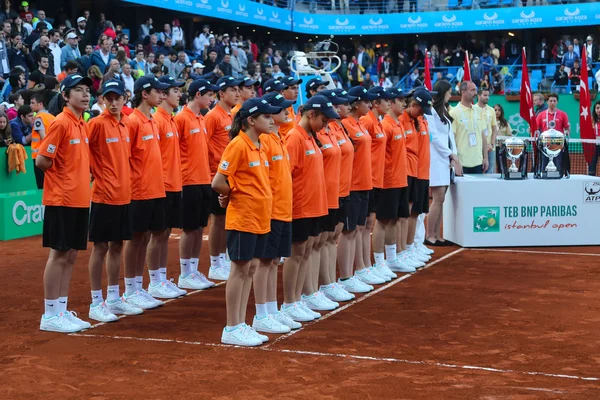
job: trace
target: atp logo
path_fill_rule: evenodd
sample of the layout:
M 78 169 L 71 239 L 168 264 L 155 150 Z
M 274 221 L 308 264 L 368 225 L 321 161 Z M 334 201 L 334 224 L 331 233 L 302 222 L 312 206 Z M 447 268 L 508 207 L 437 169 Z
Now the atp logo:
M 596 204 L 600 204 L 600 181 L 589 181 L 584 183 L 584 204 L 590 204 L 594 203 Z
M 473 232 L 487 233 L 496 232 L 500 232 L 500 207 L 473 207 Z

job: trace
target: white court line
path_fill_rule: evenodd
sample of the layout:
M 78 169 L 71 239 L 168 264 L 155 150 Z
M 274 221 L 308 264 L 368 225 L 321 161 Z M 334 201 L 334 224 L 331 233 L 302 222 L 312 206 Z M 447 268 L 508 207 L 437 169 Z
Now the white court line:
M 480 251 L 497 252 L 520 253 L 538 254 L 553 255 L 553 254 L 560 255 L 583 256 L 589 256 L 600 257 L 600 253 L 585 253 L 563 252 L 557 252 L 530 250 L 524 250 L 502 249 L 495 249 L 473 248 L 469 248 L 470 251 Z
M 194 294 L 201 292 L 204 292 L 208 290 L 215 289 L 215 288 L 225 284 L 227 282 L 225 281 L 221 281 L 223 282 L 216 283 L 214 287 L 207 289 L 202 290 L 198 290 L 188 291 L 187 295 L 171 299 L 166 300 L 162 300 L 164 304 L 170 303 L 171 302 L 175 300 L 182 299 Z M 86 331 L 111 323 L 104 322 L 100 322 L 93 325 L 89 328 L 84 331 Z M 117 317 L 119 318 L 117 319 L 122 319 L 128 316 L 129 315 L 121 315 Z M 69 334 L 72 335 L 74 334 Z
M 600 377 L 593 377 L 559 374 L 554 374 L 535 371 L 521 371 L 478 366 L 453 364 L 440 362 L 420 361 L 383 357 L 376 357 L 345 354 L 282 349 L 273 349 L 266 346 L 256 347 L 247 347 L 234 346 L 217 343 L 213 343 L 186 341 L 173 339 L 145 338 L 132 337 L 73 333 L 69 336 L 123 340 L 129 340 L 155 342 L 170 343 L 199 346 L 233 348 L 243 348 L 252 350 L 301 355 L 306 355 L 322 357 L 341 358 L 365 361 L 397 363 L 415 365 L 430 366 L 444 368 L 472 370 L 499 373 L 509 373 L 523 375 L 538 376 L 589 381 L 600 381 Z
M 431 262 L 424 267 L 419 269 L 415 273 L 407 274 L 399 278 L 394 280 L 379 288 L 366 294 L 359 298 L 341 307 L 336 309 L 329 313 L 317 319 L 307 323 L 297 330 L 292 331 L 279 337 L 269 344 L 262 348 L 267 348 L 281 341 L 286 339 L 310 326 L 327 319 L 332 316 L 350 307 L 363 301 L 372 296 L 393 286 L 398 283 L 411 277 L 420 272 L 463 251 L 466 249 L 464 248 L 460 248 L 436 260 Z

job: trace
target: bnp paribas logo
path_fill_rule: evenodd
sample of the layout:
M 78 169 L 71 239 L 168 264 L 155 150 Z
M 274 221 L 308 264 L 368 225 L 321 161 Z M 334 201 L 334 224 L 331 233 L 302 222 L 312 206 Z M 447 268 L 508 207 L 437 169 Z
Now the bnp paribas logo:
M 473 232 L 500 232 L 500 207 L 473 207 Z

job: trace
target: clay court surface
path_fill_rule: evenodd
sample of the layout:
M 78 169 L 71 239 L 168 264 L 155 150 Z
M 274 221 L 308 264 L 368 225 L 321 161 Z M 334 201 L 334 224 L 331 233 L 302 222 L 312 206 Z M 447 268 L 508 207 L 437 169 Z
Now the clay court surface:
M 600 399 L 600 247 L 474 250 L 438 247 L 428 268 L 378 287 L 376 292 L 362 296 L 292 334 L 282 336 L 270 335 L 271 342 L 255 350 L 220 345 L 220 335 L 225 322 L 224 285 L 169 302 L 163 307 L 71 335 L 40 332 L 38 328 L 43 308 L 42 274 L 47 255 L 39 237 L 0 243 L 0 281 L 4 284 L 0 304 L 0 363 L 0 399 L 300 399 Z M 87 320 L 89 293 L 87 270 L 89 251 L 79 253 L 68 305 Z M 170 243 L 169 276 L 175 278 L 178 271 L 177 235 Z M 208 256 L 204 246 L 201 270 L 207 272 Z M 251 298 L 248 320 L 255 314 Z

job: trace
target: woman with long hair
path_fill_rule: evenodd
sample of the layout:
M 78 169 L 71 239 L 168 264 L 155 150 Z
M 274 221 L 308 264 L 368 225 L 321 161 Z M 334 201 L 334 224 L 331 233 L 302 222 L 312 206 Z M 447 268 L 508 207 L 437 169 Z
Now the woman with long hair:
M 386 88 L 391 88 L 393 85 L 389 78 L 386 76 L 385 71 L 382 70 L 379 74 L 379 77 L 377 82 L 377 86 L 379 86 L 388 89 Z
M 441 232 L 441 224 L 443 217 L 443 205 L 447 189 L 450 183 L 451 168 L 458 168 L 460 173 L 460 165 L 458 160 L 452 127 L 453 120 L 448 111 L 448 103 L 451 93 L 451 84 L 444 80 L 440 80 L 435 83 L 433 91 L 437 92 L 433 98 L 433 104 L 432 115 L 426 115 L 430 134 L 430 186 L 433 199 L 427 219 L 427 232 L 425 245 L 436 246 L 445 245 Z
M 227 207 L 226 220 L 227 244 L 231 260 L 231 271 L 226 287 L 227 326 L 224 328 L 221 339 L 222 343 L 244 346 L 258 346 L 269 338 L 259 334 L 245 323 L 247 305 L 255 269 L 265 254 L 271 218 L 272 194 L 269 179 L 269 163 L 259 137 L 273 130 L 273 121 L 271 114 L 279 113 L 282 108 L 274 107 L 260 99 L 251 99 L 245 102 L 233 121 L 230 133 L 231 141 L 225 149 L 220 161 L 218 170 L 212 182 L 212 187 L 219 195 L 219 202 L 222 207 Z
M 593 111 L 592 116 L 593 114 L 593 127 L 595 134 L 596 140 L 600 140 L 600 101 L 597 101 L 594 105 Z M 599 156 L 600 158 L 600 145 L 596 143 L 595 152 L 592 161 L 588 167 L 588 174 L 591 176 L 596 176 L 597 167 L 598 161 Z
M 93 86 L 92 87 L 92 94 L 95 95 L 98 91 L 100 87 L 103 77 L 103 75 L 97 65 L 93 65 L 88 69 L 87 73 L 88 77 L 92 79 Z
M 498 125 L 498 136 L 512 136 L 512 129 L 505 117 L 504 109 L 502 105 L 496 104 L 494 107 L 496 118 Z
M 6 147 L 12 143 L 12 134 L 8 116 L 4 112 L 0 112 L 0 147 Z

